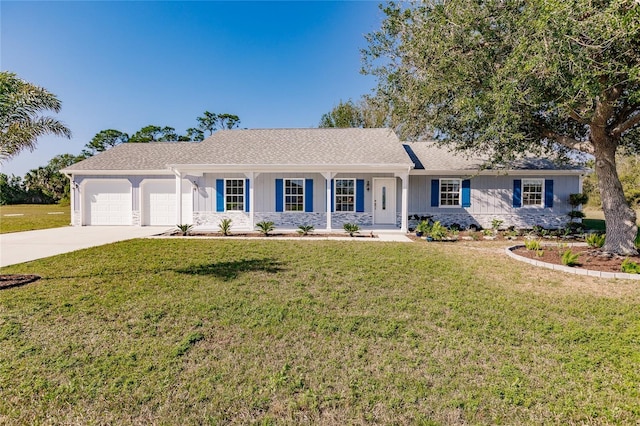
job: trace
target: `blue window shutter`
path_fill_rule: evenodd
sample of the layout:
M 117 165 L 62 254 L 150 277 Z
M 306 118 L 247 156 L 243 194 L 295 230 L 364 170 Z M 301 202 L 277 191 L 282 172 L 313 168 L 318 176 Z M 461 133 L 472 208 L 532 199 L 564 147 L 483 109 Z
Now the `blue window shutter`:
M 545 191 L 544 206 L 548 208 L 554 207 L 553 206 L 553 200 L 554 196 L 553 191 L 553 185 L 554 181 L 552 180 L 545 180 Z
M 250 210 L 250 198 L 249 194 L 250 179 L 246 178 L 245 181 L 244 195 L 245 201 L 245 212 L 249 212 Z
M 305 187 L 304 191 L 305 191 L 304 195 L 305 199 L 305 212 L 313 212 L 313 183 L 314 183 L 313 179 L 305 179 Z
M 470 184 L 470 180 L 467 179 L 462 181 L 462 207 L 470 207 L 471 205 L 471 197 Z
M 283 194 L 283 179 L 276 179 L 275 182 L 276 186 L 275 190 L 276 204 L 275 202 L 276 208 L 276 212 L 283 212 L 283 201 L 284 203 Z
M 518 208 L 522 207 L 521 183 L 521 179 L 514 179 L 513 182 L 513 204 L 512 204 L 514 208 Z
M 360 179 L 356 179 L 356 204 L 355 206 L 356 212 L 364 212 L 364 180 Z
M 332 178 L 331 183 L 331 212 L 334 212 L 335 206 L 334 207 L 335 202 L 334 191 L 334 181 Z
M 216 182 L 216 211 L 219 212 L 224 212 L 225 203 L 224 184 L 224 179 L 217 179 Z
M 439 180 L 437 179 L 432 179 L 431 182 L 431 206 L 434 207 L 438 207 L 439 205 Z

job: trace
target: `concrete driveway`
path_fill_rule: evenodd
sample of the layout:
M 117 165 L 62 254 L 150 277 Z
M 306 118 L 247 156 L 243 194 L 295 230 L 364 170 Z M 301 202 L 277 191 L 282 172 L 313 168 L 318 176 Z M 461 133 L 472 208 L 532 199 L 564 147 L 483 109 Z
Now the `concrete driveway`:
M 86 248 L 131 239 L 159 234 L 172 228 L 171 226 L 163 227 L 106 226 L 70 227 L 66 227 L 4 234 L 0 234 L 0 267 L 29 261 Z

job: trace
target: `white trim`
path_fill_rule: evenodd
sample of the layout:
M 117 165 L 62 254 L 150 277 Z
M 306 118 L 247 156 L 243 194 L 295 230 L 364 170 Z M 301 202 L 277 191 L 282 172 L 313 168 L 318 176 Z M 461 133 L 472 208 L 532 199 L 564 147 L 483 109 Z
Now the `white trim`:
M 533 175 L 540 176 L 561 176 L 584 175 L 589 173 L 589 170 L 582 169 L 576 170 L 536 170 L 532 169 L 518 170 L 439 170 L 432 170 L 412 169 L 409 174 L 413 176 L 427 175 L 428 176 L 465 176 L 469 177 L 478 176 L 511 176 L 515 177 L 520 176 L 529 176 Z
M 246 184 L 246 178 L 224 178 L 224 189 L 223 187 L 224 195 L 224 212 L 245 212 L 246 208 L 246 188 L 245 190 Z M 228 210 L 227 207 L 227 182 L 232 180 L 237 181 L 241 181 L 242 183 L 243 194 L 242 195 L 243 198 L 242 207 L 240 210 Z
M 150 170 L 70 170 L 64 169 L 60 171 L 63 173 L 70 173 L 77 176 L 106 176 L 121 175 L 130 176 L 128 175 L 143 176 L 166 175 L 171 177 L 175 176 L 175 171 L 172 169 L 166 168 L 168 169 Z
M 546 194 L 545 189 L 545 178 L 527 178 L 525 179 L 521 179 L 521 186 L 520 190 L 521 202 L 521 208 L 545 208 L 545 198 Z M 524 185 L 525 181 L 534 181 L 541 182 L 541 199 L 539 204 L 525 204 L 524 189 Z
M 334 212 L 338 213 L 347 212 L 355 213 L 357 209 L 356 207 L 357 199 L 357 178 L 345 178 L 339 177 L 341 178 L 333 178 L 334 186 L 333 202 L 334 204 Z M 353 198 L 353 210 L 346 210 L 348 211 L 342 210 L 338 211 L 337 208 L 338 203 L 337 202 L 337 187 L 336 180 L 348 180 L 353 181 L 353 191 L 354 189 Z M 343 196 L 345 195 L 340 195 Z
M 446 177 L 448 178 L 438 178 L 439 183 L 438 194 L 438 204 L 439 202 L 438 208 L 462 208 L 462 183 L 463 179 L 459 178 L 452 178 Z M 451 181 L 458 181 L 459 185 L 458 194 L 458 204 L 452 205 L 442 205 L 442 180 Z
M 283 207 L 283 213 L 305 213 L 306 191 L 306 178 L 298 177 L 289 177 L 287 178 L 283 178 Z M 290 180 L 302 180 L 302 210 L 287 210 L 287 206 L 286 199 L 287 196 L 286 191 L 286 180 L 292 181 Z
M 315 173 L 326 173 L 328 169 L 335 173 L 370 173 L 374 172 L 381 173 L 400 173 L 407 172 L 411 169 L 412 165 L 408 164 L 355 164 L 351 165 L 343 164 L 276 164 L 174 164 L 170 164 L 168 167 L 188 173 L 193 171 L 198 172 L 244 172 L 248 170 L 255 172 L 281 172 L 285 173 L 289 172 L 294 173 L 300 172 Z

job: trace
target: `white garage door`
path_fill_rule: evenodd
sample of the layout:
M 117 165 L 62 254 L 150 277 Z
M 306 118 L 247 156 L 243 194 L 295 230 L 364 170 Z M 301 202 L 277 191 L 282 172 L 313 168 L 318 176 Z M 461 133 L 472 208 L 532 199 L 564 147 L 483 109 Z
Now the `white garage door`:
M 132 221 L 132 211 L 131 186 L 128 180 L 107 180 L 103 181 L 88 181 L 84 186 L 85 210 L 84 225 L 131 225 Z
M 157 180 L 155 181 L 146 181 L 141 185 L 143 194 L 143 219 L 142 224 L 145 225 L 157 226 L 176 225 L 176 207 L 175 184 L 175 180 Z

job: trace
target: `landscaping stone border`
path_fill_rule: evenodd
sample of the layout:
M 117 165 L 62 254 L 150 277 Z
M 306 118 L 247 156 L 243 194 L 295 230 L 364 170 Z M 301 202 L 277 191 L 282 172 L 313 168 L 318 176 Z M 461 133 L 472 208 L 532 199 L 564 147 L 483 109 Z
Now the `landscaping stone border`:
M 505 248 L 505 251 L 508 256 L 516 260 L 536 266 L 568 273 L 578 275 L 590 276 L 611 279 L 621 279 L 636 280 L 640 281 L 640 274 L 633 274 L 618 272 L 608 272 L 598 271 L 581 268 L 571 267 L 549 263 L 527 258 L 515 253 L 512 251 L 525 246 L 523 245 L 517 245 Z M 568 246 L 586 246 L 585 242 L 584 243 L 571 244 Z

